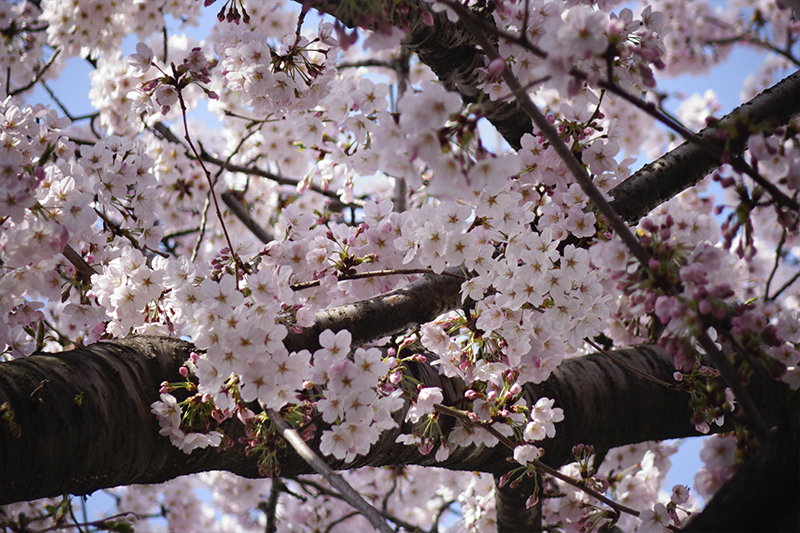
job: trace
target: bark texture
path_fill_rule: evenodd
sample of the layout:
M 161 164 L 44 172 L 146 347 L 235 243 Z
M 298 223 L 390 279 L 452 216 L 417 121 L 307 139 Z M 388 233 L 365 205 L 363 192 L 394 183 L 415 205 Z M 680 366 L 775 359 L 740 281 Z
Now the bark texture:
M 157 400 L 160 382 L 180 380 L 178 369 L 191 350 L 191 344 L 170 338 L 138 337 L 52 355 L 39 355 L 0 364 L 0 403 L 8 402 L 22 433 L 17 439 L 7 427 L 0 428 L 0 504 L 68 493 L 87 494 L 102 488 L 139 483 L 158 483 L 185 474 L 222 469 L 247 477 L 259 477 L 254 458 L 245 456 L 243 445 L 237 442 L 243 434 L 239 420 L 227 421 L 223 427 L 236 444 L 227 450 L 205 449 L 186 455 L 158 433 L 158 423 L 150 411 L 150 404 Z M 526 386 L 526 394 L 534 400 L 543 395 L 551 396 L 565 412 L 565 421 L 559 424 L 556 439 L 544 443 L 544 462 L 555 467 L 570 461 L 572 446 L 579 443 L 594 444 L 598 450 L 649 440 L 697 435 L 689 420 L 688 394 L 665 388 L 622 369 L 600 354 L 565 361 L 544 384 Z M 334 469 L 409 464 L 502 474 L 509 469 L 509 451 L 499 446 L 458 448 L 441 464 L 432 455 L 422 456 L 416 448 L 395 444 L 396 435 L 410 428 L 403 426 L 385 434 L 368 455 L 351 463 L 331 462 Z M 657 347 L 643 346 L 616 352 L 616 358 L 667 381 L 673 372 L 671 357 Z M 753 382 L 750 389 L 767 423 L 775 423 L 786 398 L 786 390 L 780 385 Z M 452 381 L 440 376 L 432 366 L 419 363 L 408 370 L 427 386 L 442 386 L 445 395 L 443 403 L 451 405 L 463 397 Z M 282 476 L 310 473 L 307 464 L 286 448 L 280 457 Z M 310 445 L 317 450 L 323 427 L 319 427 Z M 75 397 L 82 392 L 80 406 Z
M 686 525 L 683 531 L 690 532 L 718 531 L 735 532 L 767 531 L 795 532 L 800 531 L 800 404 L 796 393 L 779 420 L 779 424 L 766 443 L 735 475 L 730 481 L 717 492 L 702 512 Z
M 706 152 L 703 148 L 687 141 L 655 161 L 648 164 L 610 191 L 613 198 L 612 205 L 622 218 L 632 224 L 664 202 L 686 189 L 694 185 L 721 165 L 720 159 Z M 740 155 L 746 147 L 748 137 L 743 130 L 733 135 L 738 126 L 748 125 L 756 130 L 769 130 L 786 125 L 800 115 L 800 71 L 797 71 L 725 116 L 715 125 L 704 128 L 697 135 L 733 157 Z
M 532 478 L 527 477 L 522 479 L 518 485 L 512 486 L 508 484 L 501 486 L 500 476 L 495 475 L 497 524 L 498 532 L 524 531 L 529 532 L 542 531 L 542 498 L 537 499 L 535 504 L 528 508 L 528 500 L 533 494 L 536 488 L 536 481 Z M 537 475 L 541 484 L 541 477 Z
M 459 268 L 448 268 L 442 275 L 426 275 L 408 285 L 372 298 L 326 310 L 316 314 L 314 326 L 304 329 L 302 333 L 289 335 L 284 343 L 291 352 L 305 348 L 314 351 L 318 346 L 318 335 L 327 328 L 336 331 L 347 328 L 351 333 L 353 345 L 361 345 L 380 338 L 402 332 L 411 327 L 431 321 L 443 313 L 458 308 L 461 304 L 460 288 L 465 279 Z
M 187 456 L 158 433 L 158 423 L 150 411 L 161 382 L 180 380 L 178 370 L 192 348 L 191 344 L 174 339 L 138 337 L 53 355 L 38 355 L 0 365 L 0 404 L 7 403 L 22 434 L 17 438 L 6 424 L 0 427 L 0 504 L 68 493 L 87 494 L 104 487 L 165 481 L 184 474 L 219 469 L 250 477 L 259 477 L 254 459 L 246 456 L 238 438 L 244 435 L 238 421 L 227 422 L 223 428 L 236 444 L 227 450 L 198 450 Z M 694 436 L 687 394 L 659 386 L 613 364 L 603 355 L 592 355 L 565 361 L 544 384 L 525 387 L 530 403 L 542 396 L 553 397 L 567 418 L 558 427 L 556 438 L 545 443 L 544 462 L 555 468 L 571 460 L 571 447 L 578 443 L 593 444 L 598 451 L 641 441 Z M 444 15 L 435 15 L 433 28 L 424 24 L 415 9 L 421 2 L 409 0 L 409 11 L 387 13 L 390 22 L 407 30 L 404 46 L 418 54 L 449 90 L 457 91 L 465 102 L 479 104 L 482 112 L 514 148 L 533 127 L 516 102 L 492 102 L 479 87 L 477 69 L 483 65 L 482 52 L 462 25 L 450 23 Z M 395 333 L 429 320 L 460 305 L 460 280 L 446 276 L 429 276 L 387 295 L 321 313 L 314 328 L 286 339 L 289 349 L 316 348 L 317 336 L 323 329 L 350 329 L 357 344 Z M 696 183 L 720 164 L 720 160 L 687 143 L 639 171 L 612 191 L 613 207 L 631 224 L 664 201 Z M 368 455 L 349 464 L 333 463 L 334 468 L 411 464 L 480 471 L 501 475 L 508 470 L 508 449 L 480 447 L 456 449 L 446 461 L 436 464 L 433 454 L 423 457 L 415 448 L 395 444 L 395 436 L 407 427 L 386 433 Z M 704 130 L 701 135 L 709 140 L 740 118 L 750 124 L 783 125 L 800 114 L 800 76 L 796 73 L 723 119 L 721 126 Z M 672 359 L 658 347 L 646 345 L 616 352 L 614 357 L 669 383 L 673 370 Z M 537 528 L 537 515 L 520 509 L 530 491 L 499 491 L 499 522 L 505 531 Z M 782 384 L 752 381 L 749 389 L 767 424 L 777 423 L 789 396 Z M 364 1 L 365 10 L 342 11 L 350 3 L 314 0 L 306 4 L 333 15 L 349 27 L 368 24 L 364 15 L 375 2 Z M 430 365 L 420 364 L 407 369 L 427 386 L 441 386 L 448 405 L 463 397 L 455 383 L 442 377 Z M 782 436 L 771 455 L 790 458 L 770 472 L 791 479 L 796 469 L 797 433 Z M 287 449 L 280 458 L 283 476 L 309 473 L 307 465 Z M 738 499 L 720 498 L 723 514 L 742 505 Z M 747 143 L 745 137 L 732 139 L 728 151 L 738 154 Z M 720 529 L 709 505 L 710 527 L 696 521 L 697 530 Z M 310 444 L 318 449 L 321 426 Z

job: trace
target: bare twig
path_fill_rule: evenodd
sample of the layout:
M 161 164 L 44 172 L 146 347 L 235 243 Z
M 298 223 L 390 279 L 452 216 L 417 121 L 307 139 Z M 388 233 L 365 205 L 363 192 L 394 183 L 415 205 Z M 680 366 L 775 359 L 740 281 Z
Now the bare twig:
M 311 450 L 299 434 L 293 429 L 288 424 L 278 413 L 271 409 L 267 409 L 262 406 L 272 422 L 286 441 L 290 444 L 300 457 L 327 480 L 329 484 L 337 490 L 346 501 L 365 516 L 376 530 L 385 533 L 392 533 L 392 530 L 378 511 L 370 504 L 339 474 L 332 469 L 317 455 Z
M 644 378 L 670 389 L 677 389 L 674 385 L 668 383 L 651 375 L 641 371 L 625 363 L 614 357 L 606 350 L 590 339 L 584 337 L 584 341 L 596 350 L 614 363 Z
M 214 205 L 221 228 L 231 254 L 234 259 L 236 285 L 238 286 L 240 280 L 239 263 L 239 259 L 236 255 L 235 249 L 230 238 L 214 189 L 214 183 L 208 170 L 205 166 L 200 158 L 200 154 L 192 142 L 187 121 L 187 108 L 180 88 L 177 85 L 175 88 L 177 92 L 179 101 L 181 108 L 182 120 L 185 134 L 185 138 L 191 150 L 195 155 L 207 179 L 209 186 L 209 195 Z
M 787 233 L 787 229 L 784 227 L 782 230 L 781 237 L 777 247 L 775 251 L 775 260 L 773 266 L 769 275 L 766 282 L 764 296 L 765 294 L 765 298 L 769 299 L 770 286 L 779 267 L 782 254 L 783 247 L 786 241 Z
M 225 161 L 210 154 L 201 148 L 199 154 L 189 152 L 189 157 L 196 160 L 209 163 L 229 171 L 265 178 L 281 185 L 285 185 L 296 187 L 300 184 L 300 180 L 283 176 L 252 166 L 240 165 Z M 350 203 L 346 204 L 342 203 L 338 195 L 332 191 L 324 190 L 317 185 L 311 184 L 309 189 L 330 199 L 334 205 L 362 207 L 365 203 L 363 200 L 355 199 Z M 181 139 L 176 136 L 164 123 L 158 122 L 152 128 L 164 138 L 170 142 L 181 145 L 188 149 Z
M 231 211 L 263 244 L 267 244 L 275 238 L 254 220 L 247 209 L 236 195 L 234 191 L 229 190 L 221 194 L 221 198 L 225 204 Z
M 60 55 L 61 47 L 57 47 L 50 58 L 35 75 L 33 79 L 29 83 L 10 92 L 6 93 L 11 96 L 15 96 L 33 87 L 53 64 L 56 58 Z
M 281 185 L 287 185 L 297 187 L 301 180 L 281 176 L 255 167 L 239 165 L 223 161 L 205 152 L 203 152 L 198 159 L 221 167 L 229 171 L 266 178 Z M 335 192 L 323 189 L 316 185 L 312 184 L 308 189 L 329 198 L 337 203 L 347 206 L 363 207 L 365 202 L 356 198 L 350 203 L 344 204 Z
M 767 295 L 767 300 L 774 300 L 796 281 L 800 278 L 800 271 L 792 277 L 783 284 L 776 292 L 776 293 L 771 296 Z

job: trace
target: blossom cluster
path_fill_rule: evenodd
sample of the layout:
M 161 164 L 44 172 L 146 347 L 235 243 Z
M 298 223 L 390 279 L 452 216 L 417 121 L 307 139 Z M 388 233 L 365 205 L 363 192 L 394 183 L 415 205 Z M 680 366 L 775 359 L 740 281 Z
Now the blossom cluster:
M 219 37 L 215 48 L 220 57 L 220 67 L 223 73 L 225 86 L 228 91 L 240 93 L 243 104 L 249 107 L 259 116 L 314 108 L 327 93 L 333 70 L 324 63 L 328 56 L 335 57 L 337 41 L 331 36 L 331 23 L 321 23 L 318 36 L 311 41 L 300 35 L 286 35 L 280 45 L 273 47 L 268 44 L 269 32 L 249 26 L 230 26 Z
M 0 87 L 8 88 L 15 92 L 29 85 L 31 80 L 38 76 L 43 81 L 57 77 L 64 64 L 55 57 L 47 58 L 43 47 L 47 40 L 47 35 L 39 30 L 40 26 L 38 19 L 40 12 L 32 2 L 13 2 L 5 1 L 0 3 L 0 26 L 3 30 L 3 38 L 0 50 Z
M 320 431 L 319 452 L 344 463 L 363 457 L 386 435 L 444 463 L 459 448 L 513 444 L 506 483 L 529 473 L 562 424 L 578 424 L 550 397 L 526 399 L 525 391 L 547 379 L 565 359 L 586 354 L 586 340 L 616 347 L 657 342 L 675 359 L 675 385 L 696 395 L 696 430 L 706 433 L 739 410 L 739 400 L 717 377 L 697 339 L 705 335 L 735 360 L 752 360 L 796 389 L 800 384 L 800 293 L 794 286 L 799 237 L 792 211 L 727 165 L 713 177 L 723 191 L 719 208 L 698 187 L 664 203 L 638 224 L 637 239 L 650 260 L 643 264 L 608 226 L 552 145 L 538 129 L 522 135 L 517 152 L 505 152 L 485 135 L 481 103 L 466 103 L 417 62 L 408 74 L 367 75 L 350 35 L 325 18 L 309 31 L 305 12 L 287 12 L 284 1 L 247 5 L 249 21 L 220 21 L 207 44 L 163 30 L 166 14 L 192 25 L 202 4 L 194 0 L 112 2 L 43 0 L 41 7 L 0 1 L 0 28 L 12 28 L 2 45 L 26 61 L 0 59 L 2 92 L 56 76 L 66 57 L 85 56 L 95 64 L 89 96 L 100 117 L 86 128 L 41 105 L 24 106 L 24 90 L 0 101 L 0 342 L 4 357 L 19 357 L 139 333 L 190 338 L 197 349 L 182 370 L 186 382 L 165 384 L 151 408 L 164 436 L 183 451 L 228 445 L 219 423 L 236 417 L 246 426 L 248 451 L 265 444 L 255 404 Z M 501 58 L 479 72 L 489 102 L 509 97 L 498 68 L 508 64 L 603 195 L 630 175 L 635 155 L 660 153 L 671 140 L 633 107 L 598 88 L 608 82 L 631 97 L 655 88 L 655 73 L 702 72 L 724 59 L 736 38 L 760 39 L 757 26 L 701 2 L 661 1 L 636 12 L 608 2 L 496 2 L 493 21 L 507 36 L 497 38 Z M 581 445 L 561 472 L 643 513 L 620 519 L 619 527 L 644 531 L 679 525 L 696 508 L 683 487 L 660 493 L 674 446 L 647 442 L 610 451 L 601 466 L 592 465 L 590 447 Z M 287 338 L 314 324 L 318 311 L 375 297 L 417 278 L 420 272 L 462 276 L 460 308 L 367 346 L 357 346 L 347 329 L 321 331 L 316 350 L 288 351 Z M 385 510 L 430 528 L 453 500 L 460 504 L 464 531 L 491 531 L 496 525 L 493 477 L 401 467 L 348 473 L 351 483 L 366 494 L 385 495 Z M 162 487 L 123 490 L 122 503 L 143 516 L 168 507 L 170 528 L 265 529 L 251 511 L 277 485 L 216 473 Z M 800 148 L 795 126 L 751 135 L 743 160 L 791 202 L 800 188 Z M 546 477 L 539 492 L 545 523 L 571 530 L 597 528 L 604 519 L 600 502 L 560 479 Z M 342 503 L 299 479 L 282 495 L 277 516 L 308 529 L 329 529 L 349 512 Z M 695 487 L 707 498 L 734 473 L 736 446 L 747 439 L 740 434 L 706 440 Z M 677 113 L 687 126 L 699 129 L 719 107 L 714 92 L 687 98 Z M 177 136 L 169 124 L 205 101 L 224 121 L 216 132 L 191 124 Z M 396 64 L 398 35 L 374 34 L 368 42 L 383 69 Z M 785 37 L 794 31 L 774 3 L 755 2 L 764 21 Z M 410 364 L 429 364 L 453 389 L 416 381 L 406 371 Z M 218 521 L 192 490 L 209 484 L 224 518 Z M 271 240 L 256 248 L 248 226 L 267 226 Z M 137 33 L 136 53 L 124 58 L 119 49 L 125 34 Z M 749 85 L 762 86 L 783 63 L 773 60 Z M 249 215 L 245 218 L 218 200 L 233 198 Z M 44 72 L 44 43 L 58 51 Z M 649 110 L 660 95 L 651 90 L 640 103 Z M 459 416 L 453 424 L 442 424 L 444 406 Z M 433 2 L 431 8 L 457 18 L 452 8 Z M 191 391 L 181 403 L 172 393 L 180 386 Z M 358 68 L 336 69 L 343 56 Z M 295 497 L 316 489 L 318 501 Z
M 380 350 L 376 348 L 357 348 L 349 359 L 351 340 L 349 332 L 343 330 L 335 334 L 328 329 L 319 335 L 321 348 L 314 353 L 311 381 L 314 385 L 324 386 L 324 394 L 316 404 L 324 421 L 336 424 L 323 432 L 320 444 L 320 452 L 350 462 L 358 455 L 366 455 L 383 431 L 394 428 L 398 425 L 392 414 L 404 405 L 400 395 L 402 391 L 398 389 L 392 390 L 391 381 L 386 381 L 392 361 L 385 361 Z M 380 386 L 383 377 L 384 387 Z
M 120 49 L 124 35 L 136 33 L 139 38 L 143 38 L 159 31 L 165 24 L 164 15 L 170 15 L 180 20 L 185 24 L 197 25 L 197 17 L 200 13 L 200 6 L 192 2 L 180 2 L 165 0 L 157 1 L 135 0 L 131 2 L 98 2 L 91 0 L 77 0 L 73 2 L 62 2 L 58 0 L 46 0 L 42 2 L 40 20 L 46 22 L 47 40 L 49 45 L 63 49 L 66 55 L 96 58 L 101 55 Z

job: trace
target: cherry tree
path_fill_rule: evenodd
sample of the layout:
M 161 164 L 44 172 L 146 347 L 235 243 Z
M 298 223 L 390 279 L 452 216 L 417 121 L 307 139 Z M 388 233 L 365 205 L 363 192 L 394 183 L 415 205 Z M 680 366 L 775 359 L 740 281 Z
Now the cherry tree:
M 798 193 L 800 189 L 800 89 L 797 2 L 761 0 L 626 3 L 610 0 L 325 0 L 287 1 L 209 0 L 0 1 L 0 317 L 0 414 L 0 526 L 4 530 L 404 531 L 797 530 L 800 357 Z M 742 107 L 720 117 L 714 91 L 686 98 L 673 114 L 655 78 L 706 72 L 741 45 L 766 51 L 768 57 L 742 89 Z M 89 62 L 93 70 L 85 88 L 96 112 L 76 117 L 51 85 L 69 60 Z M 676 447 L 667 440 L 706 434 L 694 487 L 664 485 Z M 111 493 L 118 509 L 103 518 L 87 517 L 83 496 L 100 490 Z M 219 14 L 205 42 L 185 34 L 205 10 Z M 220 118 L 216 129 L 195 118 L 202 107 Z M 36 86 L 48 91 L 55 105 L 31 101 Z M 636 158 L 653 161 L 634 172 Z

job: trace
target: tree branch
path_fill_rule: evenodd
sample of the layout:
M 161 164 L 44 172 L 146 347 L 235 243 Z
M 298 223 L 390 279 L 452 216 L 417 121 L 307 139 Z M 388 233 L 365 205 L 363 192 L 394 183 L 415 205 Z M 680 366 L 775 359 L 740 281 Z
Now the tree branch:
M 382 533 L 392 533 L 392 530 L 377 510 L 362 497 L 343 477 L 335 472 L 312 450 L 308 446 L 296 430 L 292 429 L 282 417 L 272 409 L 267 409 L 266 411 L 270 419 L 282 436 L 305 462 L 326 479 L 331 486 L 337 490 L 343 499 L 365 516 L 376 530 Z
M 238 196 L 236 191 L 228 190 L 221 194 L 221 198 L 225 204 L 237 218 L 241 222 L 260 240 L 263 244 L 267 244 L 272 241 L 274 237 L 252 218 L 248 210 L 241 201 Z
M 162 382 L 181 380 L 179 369 L 193 348 L 191 344 L 174 338 L 137 337 L 51 355 L 39 355 L 0 364 L 0 404 L 7 402 L 22 433 L 17 439 L 5 425 L 0 431 L 0 504 L 68 493 L 87 494 L 99 489 L 121 485 L 162 482 L 181 475 L 212 470 L 225 470 L 247 477 L 259 477 L 256 459 L 247 456 L 239 438 L 244 436 L 244 426 L 235 419 L 223 423 L 223 428 L 235 445 L 225 450 L 205 449 L 186 455 L 159 434 L 159 424 L 150 411 Z M 560 424 L 555 439 L 543 443 L 543 462 L 554 468 L 572 461 L 572 446 L 587 442 L 604 449 L 638 442 L 698 435 L 690 422 L 689 394 L 666 389 L 618 366 L 600 354 L 566 360 L 542 385 L 527 385 L 524 392 L 531 405 L 541 396 L 552 397 L 565 412 L 565 422 Z M 504 446 L 455 448 L 446 461 L 438 463 L 432 455 L 421 455 L 417 448 L 395 443 L 398 433 L 412 431 L 405 426 L 384 433 L 368 454 L 348 464 L 331 460 L 330 466 L 336 469 L 405 464 L 502 474 L 509 469 L 508 451 Z M 616 359 L 666 381 L 674 370 L 671 356 L 656 346 L 641 346 L 613 353 Z M 784 384 L 752 381 L 749 390 L 768 425 L 774 423 L 787 396 Z M 445 404 L 452 405 L 462 397 L 456 386 L 427 364 L 409 365 L 408 372 L 427 386 L 442 386 Z M 307 464 L 288 448 L 279 454 L 282 476 L 311 473 Z M 319 427 L 309 445 L 317 454 L 323 425 Z M 83 401 L 75 401 L 80 392 Z
M 444 275 L 427 275 L 407 285 L 376 297 L 326 310 L 317 313 L 314 326 L 305 329 L 299 334 L 290 334 L 285 341 L 288 349 L 296 351 L 305 348 L 312 350 L 317 349 L 319 334 L 326 329 L 337 331 L 348 328 L 352 336 L 352 343 L 357 346 L 376 339 L 401 332 L 434 319 L 445 312 L 458 308 L 461 303 L 460 287 L 464 279 L 459 268 L 447 268 Z
M 620 216 L 629 223 L 634 223 L 659 205 L 698 182 L 721 165 L 720 160 L 711 155 L 695 144 L 686 142 L 639 170 L 609 192 L 613 198 L 611 205 Z M 700 131 L 697 135 L 723 149 L 727 140 L 727 150 L 731 157 L 737 156 L 745 149 L 748 137 L 742 134 L 730 137 L 727 132 L 736 131 L 736 124 L 746 124 L 755 129 L 763 128 L 768 129 L 784 126 L 800 115 L 800 70 L 758 95 L 722 118 L 719 122 Z
M 800 514 L 796 504 L 800 499 L 800 423 L 800 398 L 795 394 L 786 411 L 782 415 L 776 430 L 755 454 L 714 496 L 701 513 L 694 517 L 683 530 L 689 532 L 718 531 L 780 531 L 793 532 L 800 531 Z
M 498 520 L 497 527 L 498 533 L 502 533 L 524 531 L 532 533 L 542 531 L 542 515 L 541 498 L 531 507 L 527 507 L 527 501 L 537 488 L 536 484 L 541 482 L 541 476 L 537 473 L 537 479 L 525 476 L 518 485 L 512 487 L 510 483 L 501 487 L 499 481 L 501 475 L 495 474 L 495 495 L 497 516 Z
M 428 8 L 415 0 L 404 21 L 399 19 L 390 22 L 400 27 L 402 22 L 407 24 L 407 34 L 402 44 L 407 48 L 417 53 L 421 61 L 432 69 L 447 89 L 458 92 L 466 103 L 480 102 L 481 111 L 514 149 L 519 149 L 522 135 L 533 132 L 532 124 L 518 100 L 508 101 L 493 101 L 482 91 L 476 69 L 483 66 L 483 52 L 477 48 L 475 38 L 462 22 L 451 23 L 444 14 L 433 14 L 433 26 L 426 26 L 419 15 L 419 10 Z M 701 147 L 686 141 L 654 162 L 647 165 L 610 191 L 612 208 L 628 223 L 635 223 L 656 207 L 699 181 L 721 165 L 719 158 L 708 153 Z M 756 130 L 763 127 L 769 129 L 786 125 L 800 115 L 800 70 L 727 114 L 716 124 L 700 131 L 697 136 L 711 144 L 721 152 L 725 149 L 731 158 L 738 156 L 746 147 L 747 137 L 743 131 L 731 136 L 737 125 L 748 125 Z M 348 27 L 359 26 L 359 20 L 343 10 L 343 3 L 326 0 L 314 0 L 309 5 L 336 18 Z

